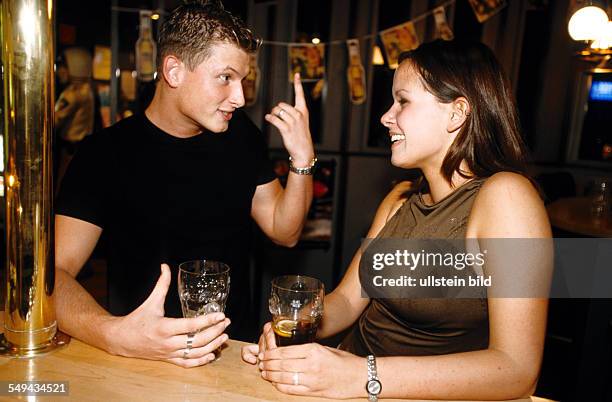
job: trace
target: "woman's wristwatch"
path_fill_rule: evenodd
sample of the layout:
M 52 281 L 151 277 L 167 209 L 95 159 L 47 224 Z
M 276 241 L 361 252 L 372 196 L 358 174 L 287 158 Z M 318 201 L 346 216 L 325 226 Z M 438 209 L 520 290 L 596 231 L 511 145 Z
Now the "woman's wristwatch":
M 368 398 L 370 402 L 378 402 L 378 396 L 381 392 L 382 386 L 377 376 L 376 359 L 372 354 L 367 357 L 367 369 L 368 379 L 365 387 L 368 394 Z
M 300 175 L 311 175 L 313 174 L 315 165 L 316 165 L 317 159 L 316 157 L 312 159 L 309 165 L 309 166 L 302 168 L 295 167 L 293 164 L 293 160 L 291 156 L 289 158 L 289 170 L 294 173 Z

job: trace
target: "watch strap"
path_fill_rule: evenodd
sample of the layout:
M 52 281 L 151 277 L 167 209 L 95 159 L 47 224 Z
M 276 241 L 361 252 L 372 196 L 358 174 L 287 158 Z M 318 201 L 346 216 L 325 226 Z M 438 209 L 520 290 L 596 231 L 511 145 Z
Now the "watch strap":
M 377 382 L 379 387 L 380 387 L 380 382 L 377 376 L 377 372 L 376 361 L 375 357 L 372 355 L 367 355 L 367 368 L 368 380 L 366 384 L 366 390 L 368 394 L 368 400 L 371 402 L 378 402 L 378 395 L 380 392 L 380 388 L 378 392 L 374 394 L 370 392 L 369 386 L 371 382 Z
M 377 374 L 376 361 L 374 356 L 370 354 L 367 358 L 368 378 L 368 380 L 377 379 Z
M 289 170 L 294 173 L 300 175 L 312 175 L 317 161 L 316 157 L 312 159 L 309 165 L 309 166 L 301 168 L 297 167 L 294 166 L 292 157 L 290 155 L 289 160 Z

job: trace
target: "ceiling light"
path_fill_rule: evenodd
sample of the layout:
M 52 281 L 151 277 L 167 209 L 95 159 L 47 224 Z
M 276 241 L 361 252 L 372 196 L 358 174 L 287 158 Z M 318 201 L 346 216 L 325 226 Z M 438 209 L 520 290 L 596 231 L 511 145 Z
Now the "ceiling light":
M 595 6 L 587 6 L 576 11 L 572 16 L 568 24 L 568 30 L 571 37 L 577 41 L 581 41 L 596 40 L 600 35 L 608 21 L 608 16 L 604 10 Z

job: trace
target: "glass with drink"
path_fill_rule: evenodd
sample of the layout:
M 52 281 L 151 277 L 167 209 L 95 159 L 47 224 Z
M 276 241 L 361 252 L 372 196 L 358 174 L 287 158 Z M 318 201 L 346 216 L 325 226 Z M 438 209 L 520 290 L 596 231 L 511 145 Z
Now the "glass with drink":
M 323 314 L 324 286 L 322 282 L 317 279 L 300 275 L 287 275 L 273 279 L 269 306 L 273 321 L 272 325 L 277 346 L 286 346 L 314 342 L 316 338 L 316 333 Z
M 230 268 L 225 263 L 208 260 L 195 260 L 182 263 L 179 266 L 178 281 L 178 292 L 184 318 L 190 318 L 197 317 L 201 315 L 216 312 L 224 312 L 227 298 L 230 288 Z

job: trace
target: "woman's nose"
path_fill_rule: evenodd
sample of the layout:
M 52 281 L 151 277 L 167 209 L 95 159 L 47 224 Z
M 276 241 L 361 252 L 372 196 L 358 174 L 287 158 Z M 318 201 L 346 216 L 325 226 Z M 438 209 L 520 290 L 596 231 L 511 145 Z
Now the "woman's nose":
M 392 111 L 392 107 L 383 114 L 380 120 L 382 125 L 388 128 L 393 125 L 395 120 Z

